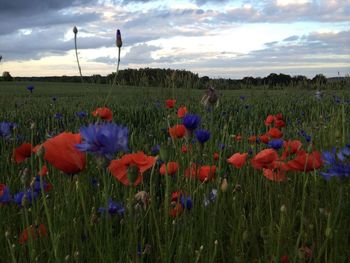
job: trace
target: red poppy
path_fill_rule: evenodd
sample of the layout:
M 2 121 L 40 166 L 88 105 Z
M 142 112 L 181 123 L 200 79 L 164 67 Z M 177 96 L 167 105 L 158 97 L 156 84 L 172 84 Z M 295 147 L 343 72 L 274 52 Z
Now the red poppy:
M 274 123 L 274 127 L 276 128 L 285 127 L 285 122 L 282 120 L 276 119 Z
M 167 100 L 166 101 L 166 107 L 170 109 L 170 108 L 174 108 L 176 102 L 177 101 L 173 99 L 169 99 Z
M 281 259 L 281 263 L 289 263 L 289 259 L 288 255 L 285 255 L 281 256 L 280 261 Z
M 44 159 L 53 166 L 67 174 L 74 174 L 78 173 L 84 169 L 86 164 L 86 154 L 81 152 L 76 149 L 75 145 L 81 143 L 81 138 L 80 134 L 76 134 L 64 132 L 50 139 L 43 143 L 45 151 Z
M 278 155 L 275 149 L 266 149 L 264 150 L 263 150 L 257 154 L 251 159 L 251 163 L 254 168 L 257 169 L 268 168 L 272 168 L 274 164 L 274 162 L 278 159 Z
M 39 176 L 43 176 L 47 175 L 48 171 L 46 164 L 45 166 L 44 164 L 39 172 Z
M 215 152 L 214 151 L 213 158 L 216 162 L 219 158 L 219 153 Z
M 184 173 L 185 177 L 188 177 L 193 178 L 197 177 L 198 172 L 197 167 L 198 166 L 194 163 L 192 163 L 190 167 L 191 168 L 187 168 Z
M 283 118 L 283 117 L 282 113 L 279 113 L 274 116 L 275 118 L 275 120 L 282 120 Z
M 160 168 L 160 174 L 162 175 L 166 175 L 166 174 L 170 175 L 174 175 L 178 170 L 179 166 L 177 162 L 168 162 L 166 166 L 165 163 L 162 164 Z
M 280 182 L 288 180 L 287 179 L 287 178 L 284 171 L 277 169 L 271 170 L 273 169 L 267 169 L 263 168 L 263 173 L 266 178 L 272 181 Z
M 185 126 L 183 124 L 179 124 L 169 128 L 168 131 L 171 137 L 174 138 L 181 138 L 185 136 L 186 130 Z
M 272 115 L 268 115 L 264 123 L 265 123 L 266 126 L 270 126 L 275 119 L 276 118 Z
M 269 142 L 269 137 L 265 134 L 260 136 L 259 137 L 260 141 L 266 144 Z
M 240 135 L 234 135 L 234 137 L 233 137 L 235 141 L 241 141 L 242 140 L 242 136 Z
M 292 140 L 294 141 L 289 140 L 291 141 L 284 141 L 283 148 L 284 146 L 284 152 L 282 154 L 281 159 L 284 160 L 290 155 L 293 154 L 297 153 L 301 148 L 302 147 L 302 143 L 298 140 Z
M 227 162 L 234 166 L 234 167 L 239 169 L 240 168 L 245 164 L 248 153 L 244 153 L 242 154 L 238 153 L 234 153 L 228 160 L 227 158 Z
M 30 237 L 32 240 L 36 240 L 39 236 L 41 238 L 47 236 L 47 232 L 46 228 L 44 224 L 40 224 L 40 225 L 34 227 L 32 225 L 28 227 L 19 235 L 19 239 L 18 240 L 20 244 L 25 244 L 28 240 Z
M 183 153 L 187 153 L 187 148 L 184 144 L 181 148 L 181 152 Z
M 201 166 L 198 170 L 198 179 L 202 182 L 210 180 L 214 178 L 216 170 L 216 166 Z
M 183 206 L 178 202 L 175 204 L 174 204 L 173 208 L 170 210 L 169 215 L 174 218 L 180 215 L 183 211 Z
M 294 159 L 287 162 L 289 169 L 296 171 L 305 172 L 303 171 L 308 172 L 322 167 L 323 163 L 321 154 L 317 151 L 315 151 L 309 154 L 303 150 L 302 150 L 300 151 L 299 151 Z
M 112 112 L 109 108 L 105 107 L 101 108 L 98 108 L 91 114 L 95 117 L 99 116 L 101 119 L 109 121 L 112 121 Z
M 18 147 L 13 150 L 13 157 L 18 164 L 23 162 L 26 158 L 30 157 L 32 152 L 33 147 L 32 146 L 30 143 L 23 143 L 22 145 Z
M 181 106 L 178 110 L 177 114 L 179 118 L 183 118 L 186 114 L 188 112 L 186 107 L 184 105 L 182 108 Z
M 277 128 L 272 128 L 268 131 L 268 135 L 269 135 L 273 138 L 279 138 L 283 137 L 283 133 Z
M 127 186 L 131 184 L 128 177 L 128 170 L 132 167 L 137 167 L 137 177 L 135 180 L 133 185 L 136 186 L 141 183 L 143 177 L 143 173 L 152 167 L 156 163 L 156 158 L 152 156 L 148 156 L 141 152 L 136 153 L 123 155 L 121 159 L 116 160 L 112 160 L 108 168 L 112 175 L 123 184 Z
M 248 138 L 248 142 L 252 144 L 256 143 L 256 136 L 251 136 Z

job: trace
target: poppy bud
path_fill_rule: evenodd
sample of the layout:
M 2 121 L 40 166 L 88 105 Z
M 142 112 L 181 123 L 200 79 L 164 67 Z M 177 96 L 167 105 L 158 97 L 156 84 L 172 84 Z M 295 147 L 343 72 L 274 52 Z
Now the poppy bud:
M 78 32 L 78 30 L 76 26 L 74 26 L 73 29 L 74 34 L 76 35 Z
M 120 30 L 118 29 L 116 33 L 116 46 L 119 48 L 123 47 L 122 46 L 122 40 Z
M 168 147 L 165 146 L 161 146 L 160 150 L 159 155 L 162 161 L 167 162 L 168 162 L 170 155 L 169 157 L 170 153 Z
M 228 187 L 228 183 L 226 178 L 225 177 L 222 181 L 221 186 L 221 190 L 222 192 L 226 192 Z

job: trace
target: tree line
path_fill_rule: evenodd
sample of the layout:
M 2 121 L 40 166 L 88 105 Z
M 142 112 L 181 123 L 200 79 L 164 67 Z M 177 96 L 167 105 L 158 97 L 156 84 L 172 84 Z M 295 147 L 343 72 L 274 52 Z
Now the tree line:
M 340 88 L 349 87 L 349 77 L 339 77 L 327 79 L 324 75 L 318 74 L 310 79 L 303 75 L 293 76 L 280 73 L 281 74 L 272 73 L 265 77 L 253 77 L 249 76 L 241 79 L 219 78 L 211 78 L 207 76 L 200 77 L 196 74 L 190 71 L 184 70 L 164 69 L 154 68 L 142 68 L 140 69 L 128 69 L 120 70 L 117 76 L 117 81 L 118 85 L 126 86 L 147 87 L 168 87 L 191 89 L 205 89 L 212 86 L 218 89 L 232 89 L 255 88 L 260 88 L 279 89 L 287 87 L 313 89 Z M 80 76 L 62 76 L 40 77 L 12 77 L 9 72 L 4 72 L 2 76 L 1 80 L 6 81 L 36 81 L 59 82 L 81 82 Z M 104 76 L 98 74 L 90 76 L 83 77 L 84 83 L 108 84 L 112 84 L 116 73 L 114 73 Z

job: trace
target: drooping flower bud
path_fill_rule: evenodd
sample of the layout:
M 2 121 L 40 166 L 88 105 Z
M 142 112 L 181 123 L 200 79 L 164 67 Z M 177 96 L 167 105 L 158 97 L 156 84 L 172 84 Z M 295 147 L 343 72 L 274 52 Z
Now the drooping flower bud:
M 78 30 L 76 26 L 74 26 L 73 29 L 74 34 L 77 34 L 78 32 Z
M 118 29 L 116 33 L 116 46 L 119 48 L 123 47 L 122 46 L 122 40 L 120 30 Z

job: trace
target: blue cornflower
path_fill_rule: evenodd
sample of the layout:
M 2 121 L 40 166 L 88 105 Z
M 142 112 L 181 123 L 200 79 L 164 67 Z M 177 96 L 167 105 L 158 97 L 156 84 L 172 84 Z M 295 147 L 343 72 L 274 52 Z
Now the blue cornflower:
M 25 202 L 26 205 L 31 205 L 34 200 L 38 197 L 38 193 L 29 189 L 28 190 L 20 192 L 14 195 L 13 201 L 20 207 L 22 207 L 23 203 Z
M 151 152 L 152 155 L 157 155 L 159 153 L 160 149 L 160 145 L 155 145 L 157 146 L 152 147 Z
M 5 185 L 4 184 L 0 184 L 0 204 L 4 204 L 9 202 L 11 199 L 10 192 L 9 188 Z
M 209 197 L 208 199 L 205 195 L 204 200 L 204 205 L 205 207 L 209 205 L 211 203 L 215 202 L 216 198 L 217 198 L 217 194 L 218 190 L 216 189 L 211 189 L 213 190 L 209 193 Z
M 117 152 L 124 151 L 124 152 L 128 151 L 128 128 L 112 123 L 108 123 L 106 124 L 90 124 L 89 126 L 80 128 L 80 133 L 83 139 L 83 143 L 75 145 L 77 149 L 83 152 L 87 152 L 94 153 L 104 156 L 109 159 L 112 159 Z
M 31 86 L 27 86 L 26 89 L 30 91 L 32 93 L 34 89 L 34 86 L 30 85 Z
M 53 96 L 52 99 L 53 102 L 56 102 L 57 101 L 57 97 Z
M 350 175 L 350 145 L 348 145 L 342 149 L 337 153 L 335 148 L 334 147 L 332 151 L 326 151 L 322 153 L 323 160 L 325 164 L 329 166 L 327 170 L 325 172 L 321 172 L 321 175 L 327 180 L 328 180 L 332 177 L 348 178 Z
M 54 116 L 55 119 L 59 120 L 63 118 L 63 115 L 60 113 L 56 113 Z
M 193 203 L 190 196 L 185 196 L 181 195 L 180 200 L 180 204 L 181 204 L 183 208 L 185 208 L 189 210 L 193 207 Z
M 32 188 L 33 186 L 33 191 L 39 194 L 41 192 L 40 177 L 41 179 L 42 180 L 44 181 L 42 182 L 44 191 L 47 189 L 48 185 L 47 181 L 46 183 L 43 177 L 37 176 L 36 176 L 33 183 Z
M 103 207 L 100 207 L 98 210 L 98 212 L 102 214 L 106 212 L 107 210 L 110 215 L 113 215 L 117 213 L 119 216 L 123 216 L 125 212 L 125 209 L 122 203 L 118 203 L 114 201 L 110 198 L 108 201 L 108 206 L 107 208 Z
M 87 117 L 87 113 L 85 112 L 76 112 L 76 116 L 82 119 L 83 118 Z
M 191 131 L 195 130 L 199 125 L 201 120 L 199 115 L 193 114 L 186 114 L 184 118 L 183 119 L 183 124 L 186 128 L 187 129 Z
M 9 138 L 10 137 L 12 128 L 11 127 L 11 123 L 7 122 L 0 122 L 0 137 L 7 138 Z
M 225 146 L 226 145 L 222 143 L 221 142 L 218 146 L 220 150 L 224 150 Z
M 242 95 L 239 97 L 241 100 L 245 100 L 246 98 L 247 97 Z
M 268 145 L 271 149 L 272 148 L 276 150 L 280 149 L 283 145 L 284 142 L 283 139 L 272 139 L 274 140 L 270 140 L 268 143 Z
M 210 132 L 205 130 L 199 130 L 195 131 L 195 134 L 198 141 L 203 144 L 204 143 L 209 140 L 210 136 Z

